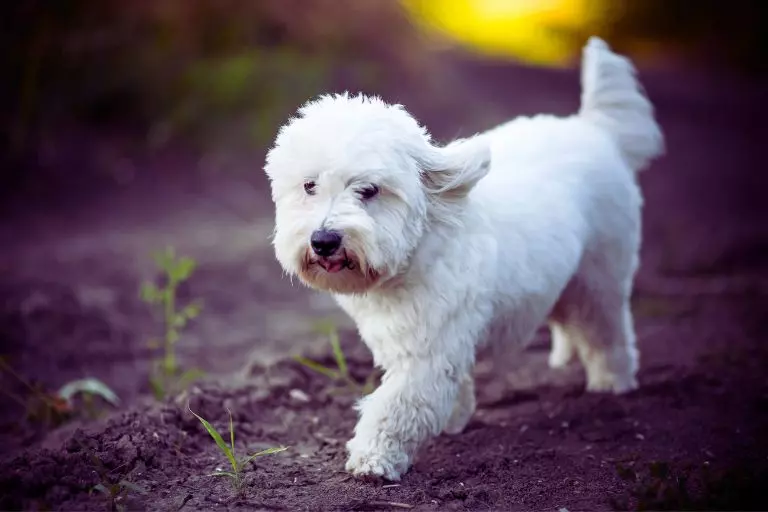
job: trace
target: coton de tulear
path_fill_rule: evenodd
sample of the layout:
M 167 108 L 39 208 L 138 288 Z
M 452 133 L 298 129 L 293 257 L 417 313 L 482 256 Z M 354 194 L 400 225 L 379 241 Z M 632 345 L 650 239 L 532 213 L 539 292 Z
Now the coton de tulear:
M 353 318 L 377 365 L 385 371 L 380 387 L 358 403 L 360 419 L 348 444 L 347 470 L 355 475 L 398 480 L 408 469 L 419 446 L 432 435 L 461 432 L 476 408 L 472 373 L 477 348 L 489 339 L 522 347 L 545 321 L 551 327 L 553 344 L 549 364 L 560 368 L 577 355 L 585 369 L 588 391 L 622 393 L 636 388 L 638 363 L 630 301 L 641 236 L 641 195 L 635 175 L 664 151 L 663 136 L 628 58 L 613 53 L 605 42 L 593 36 L 583 50 L 581 107 L 577 114 L 563 118 L 545 115 L 515 119 L 484 133 L 440 147 L 400 105 L 389 105 L 374 96 L 326 95 L 307 103 L 281 129 L 264 165 L 276 207 L 275 254 L 283 269 L 310 287 L 331 292 L 341 307 Z

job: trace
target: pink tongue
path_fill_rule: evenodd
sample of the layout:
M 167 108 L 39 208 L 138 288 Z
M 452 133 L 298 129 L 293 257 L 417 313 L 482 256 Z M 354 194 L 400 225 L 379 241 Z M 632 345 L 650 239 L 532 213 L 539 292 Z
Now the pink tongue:
M 341 271 L 344 267 L 344 263 L 343 261 L 339 261 L 337 262 L 330 262 L 329 266 L 327 267 L 327 271 L 330 273 L 335 273 Z
M 340 271 L 344 268 L 344 260 L 320 260 L 319 263 L 327 272 L 332 273 L 336 273 Z

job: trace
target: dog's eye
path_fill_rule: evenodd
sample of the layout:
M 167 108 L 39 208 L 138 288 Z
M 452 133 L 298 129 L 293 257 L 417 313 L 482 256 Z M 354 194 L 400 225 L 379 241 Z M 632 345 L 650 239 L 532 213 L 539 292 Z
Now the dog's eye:
M 376 196 L 380 191 L 378 186 L 374 185 L 370 185 L 360 190 L 359 194 L 362 199 L 367 200 L 372 198 Z
M 306 181 L 303 186 L 305 191 L 308 195 L 314 195 L 316 191 L 316 183 L 313 181 Z

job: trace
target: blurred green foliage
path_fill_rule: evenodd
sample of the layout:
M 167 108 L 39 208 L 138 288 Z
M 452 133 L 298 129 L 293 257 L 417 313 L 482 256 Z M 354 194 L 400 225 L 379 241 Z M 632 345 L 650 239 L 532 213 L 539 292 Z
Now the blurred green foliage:
M 61 132 L 74 125 L 129 131 L 146 136 L 149 145 L 162 145 L 174 139 L 218 147 L 238 145 L 261 148 L 271 140 L 281 122 L 310 96 L 336 88 L 339 84 L 378 93 L 392 83 L 430 92 L 430 83 L 443 80 L 430 71 L 432 43 L 414 27 L 398 0 L 17 0 L 0 3 L 0 61 L 5 79 L 0 82 L 3 150 L 23 151 L 40 145 L 46 134 Z M 725 2 L 721 0 L 615 0 L 621 15 L 601 34 L 622 48 L 632 46 L 631 41 L 643 41 L 633 51 L 663 52 L 671 48 L 690 50 L 706 62 L 726 61 L 744 69 L 766 70 L 768 47 L 765 9 L 756 1 Z
M 74 122 L 97 126 L 119 126 L 148 134 L 151 144 L 162 144 L 175 137 L 215 144 L 222 142 L 261 146 L 271 139 L 281 121 L 310 96 L 331 88 L 336 74 L 344 72 L 345 82 L 359 82 L 359 87 L 376 87 L 386 76 L 374 63 L 409 60 L 415 53 L 414 33 L 395 1 L 389 0 L 154 0 L 150 2 L 127 0 L 20 0 L 0 5 L 4 27 L 0 34 L 0 63 L 12 79 L 3 81 L 2 94 L 5 135 L 11 150 L 34 145 L 45 132 Z
M 203 135 L 209 143 L 225 142 L 233 131 L 248 137 L 248 141 L 258 145 L 268 143 L 273 137 L 276 129 L 297 105 L 312 95 L 324 90 L 328 85 L 330 65 L 325 57 L 308 57 L 288 48 L 280 48 L 268 51 L 256 48 L 235 55 L 201 59 L 190 64 L 178 77 L 178 94 L 162 113 L 161 119 L 152 126 L 151 143 L 163 143 L 170 136 L 178 132 L 193 136 Z M 220 127 L 216 132 L 199 133 L 200 127 Z
M 175 249 L 169 245 L 164 251 L 158 251 L 153 255 L 158 269 L 162 272 L 163 284 L 159 285 L 152 281 L 147 281 L 142 284 L 140 295 L 143 301 L 157 308 L 161 318 L 163 334 L 161 338 L 156 338 L 149 341 L 150 348 L 163 351 L 158 358 L 151 362 L 150 386 L 155 397 L 160 401 L 170 395 L 183 391 L 188 385 L 204 376 L 204 372 L 197 368 L 183 370 L 178 362 L 176 348 L 181 336 L 181 332 L 189 323 L 200 315 L 203 306 L 201 301 L 193 301 L 179 308 L 177 293 L 178 287 L 192 276 L 197 264 L 194 259 L 184 256 L 177 256 Z

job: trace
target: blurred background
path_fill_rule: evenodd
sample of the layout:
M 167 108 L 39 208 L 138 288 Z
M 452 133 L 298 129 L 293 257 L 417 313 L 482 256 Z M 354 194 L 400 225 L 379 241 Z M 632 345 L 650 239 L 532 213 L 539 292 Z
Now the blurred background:
M 360 90 L 407 101 L 422 116 L 442 109 L 444 117 L 432 129 L 441 136 L 460 127 L 472 131 L 505 118 L 495 104 L 512 101 L 519 81 L 536 80 L 519 66 L 571 69 L 577 66 L 580 48 L 590 34 L 604 36 L 618 50 L 630 54 L 642 68 L 678 70 L 681 90 L 699 79 L 695 74 L 684 74 L 687 69 L 752 77 L 765 73 L 768 44 L 764 12 L 758 1 L 672 0 L 158 0 L 154 2 L 75 0 L 16 0 L 2 5 L 2 128 L 3 166 L 0 187 L 8 196 L 31 181 L 40 186 L 78 183 L 78 189 L 102 180 L 123 183 L 150 169 L 140 164 L 126 171 L 126 159 L 148 158 L 170 148 L 183 148 L 184 152 L 252 152 L 261 155 L 286 117 L 309 97 L 327 91 Z M 491 98 L 463 92 L 492 61 L 499 68 L 520 69 L 521 79 L 512 72 L 485 78 L 510 92 Z M 118 161 L 95 161 L 103 144 L 119 154 Z M 576 84 L 568 83 L 572 93 L 578 93 Z M 255 156 L 252 169 L 260 167 Z M 194 165 L 185 172 L 198 172 Z
M 730 0 L 103 0 L 15 0 L 0 4 L 1 128 L 0 145 L 0 274 L 2 278 L 2 349 L 27 376 L 57 382 L 85 375 L 101 375 L 127 397 L 146 390 L 139 377 L 152 353 L 143 342 L 157 329 L 137 295 L 140 281 L 157 272 L 149 254 L 170 244 L 199 263 L 185 294 L 205 298 L 206 308 L 180 348 L 181 355 L 210 372 L 230 372 L 255 350 L 279 352 L 298 347 L 308 328 L 304 319 L 337 312 L 329 300 L 283 280 L 269 245 L 273 210 L 262 166 L 264 155 L 280 126 L 300 104 L 320 93 L 346 90 L 381 95 L 386 101 L 402 103 L 440 140 L 472 134 L 515 116 L 541 113 L 568 114 L 578 109 L 580 48 L 595 33 L 635 60 L 667 138 L 668 154 L 640 179 L 646 195 L 646 241 L 638 289 L 709 287 L 680 280 L 725 276 L 754 284 L 765 268 L 767 208 L 762 193 L 764 166 L 756 157 L 765 140 L 768 21 L 759 1 Z

